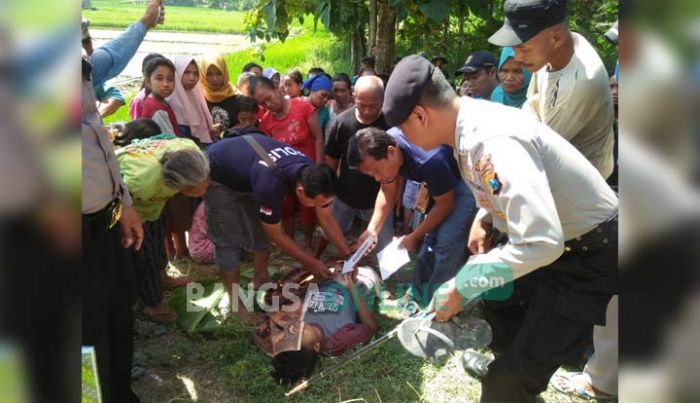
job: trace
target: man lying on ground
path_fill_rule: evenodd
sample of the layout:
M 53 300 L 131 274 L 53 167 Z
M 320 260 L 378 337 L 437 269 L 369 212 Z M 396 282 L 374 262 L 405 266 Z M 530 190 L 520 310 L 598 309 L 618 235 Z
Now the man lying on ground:
M 320 354 L 339 355 L 356 346 L 369 341 L 376 332 L 378 327 L 377 320 L 370 308 L 373 304 L 373 293 L 379 285 L 380 281 L 372 268 L 359 266 L 354 273 L 341 274 L 336 266 L 333 278 L 317 282 L 307 273 L 301 273 L 295 276 L 288 276 L 282 283 L 298 283 L 303 288 L 294 293 L 300 297 L 298 304 L 284 304 L 273 312 L 269 312 L 262 317 L 262 322 L 255 330 L 254 337 L 256 344 L 268 355 L 272 357 L 273 375 L 277 381 L 283 384 L 293 384 L 304 378 L 308 379 L 313 373 L 318 363 Z M 289 310 L 294 305 L 296 309 Z

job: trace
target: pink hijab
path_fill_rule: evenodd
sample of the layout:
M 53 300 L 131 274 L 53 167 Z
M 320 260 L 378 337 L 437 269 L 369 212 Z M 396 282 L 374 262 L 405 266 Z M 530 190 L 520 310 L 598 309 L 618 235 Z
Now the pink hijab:
M 175 90 L 167 99 L 175 114 L 179 124 L 190 127 L 192 136 L 207 144 L 212 142 L 209 131 L 213 124 L 212 118 L 199 82 L 189 91 L 185 90 L 182 84 L 182 77 L 190 63 L 196 63 L 192 57 L 182 55 L 174 57 L 174 62 L 176 69 L 175 76 Z

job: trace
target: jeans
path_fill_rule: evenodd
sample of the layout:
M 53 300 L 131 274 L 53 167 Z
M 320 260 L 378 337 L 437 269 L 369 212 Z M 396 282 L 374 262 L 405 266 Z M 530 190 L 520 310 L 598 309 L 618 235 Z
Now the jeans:
M 455 195 L 455 204 L 454 209 L 437 228 L 426 235 L 419 253 L 417 262 L 414 270 L 412 284 L 412 297 L 422 306 L 429 304 L 435 290 L 443 283 L 454 277 L 466 259 L 467 255 L 466 242 L 477 208 L 474 197 L 464 182 L 460 181 L 454 189 Z
M 332 213 L 340 227 L 343 234 L 347 234 L 352 227 L 353 219 L 356 216 L 368 223 L 371 218 L 374 210 L 373 208 L 365 209 L 357 209 L 345 203 L 337 197 L 332 204 Z M 393 240 L 393 216 L 390 215 L 385 222 L 380 230 L 377 241 L 377 245 L 375 249 L 378 253 Z M 323 231 L 322 236 L 326 239 L 329 239 Z

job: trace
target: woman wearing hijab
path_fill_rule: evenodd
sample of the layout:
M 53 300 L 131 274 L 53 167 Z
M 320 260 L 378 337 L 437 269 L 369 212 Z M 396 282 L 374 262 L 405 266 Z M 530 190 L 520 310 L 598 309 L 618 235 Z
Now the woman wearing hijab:
M 491 101 L 501 103 L 505 105 L 520 108 L 526 100 L 528 88 L 532 74 L 514 59 L 515 53 L 513 47 L 505 47 L 502 51 L 498 67 L 498 77 L 501 84 L 494 90 L 491 96 Z
M 215 128 L 220 132 L 237 125 L 237 104 L 239 97 L 238 92 L 235 87 L 231 84 L 226 63 L 222 55 L 218 54 L 204 57 L 200 62 L 199 71 L 201 87 L 209 109 Z
M 330 118 L 330 111 L 326 104 L 330 98 L 333 88 L 332 80 L 326 74 L 319 74 L 305 81 L 302 90 L 310 89 L 310 94 L 306 100 L 313 106 L 318 117 L 322 133 L 325 140 L 326 127 Z
M 174 60 L 175 68 L 175 91 L 166 99 L 176 117 L 180 130 L 184 137 L 190 138 L 203 145 L 212 143 L 212 137 L 216 136 L 216 130 L 212 129 L 213 121 L 205 98 L 199 84 L 200 76 L 197 64 L 193 58 L 186 56 L 176 56 Z

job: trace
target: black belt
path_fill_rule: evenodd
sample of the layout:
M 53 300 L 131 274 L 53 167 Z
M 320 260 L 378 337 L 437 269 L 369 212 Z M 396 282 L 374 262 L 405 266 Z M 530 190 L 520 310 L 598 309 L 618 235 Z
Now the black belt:
M 587 253 L 599 249 L 617 241 L 618 233 L 618 215 L 616 215 L 607 221 L 602 223 L 587 233 L 565 242 L 565 253 Z
M 82 216 L 82 226 L 84 231 L 86 230 L 93 236 L 98 233 L 109 229 L 115 209 L 119 207 L 120 200 L 116 197 L 104 208 L 94 213 L 84 214 Z

